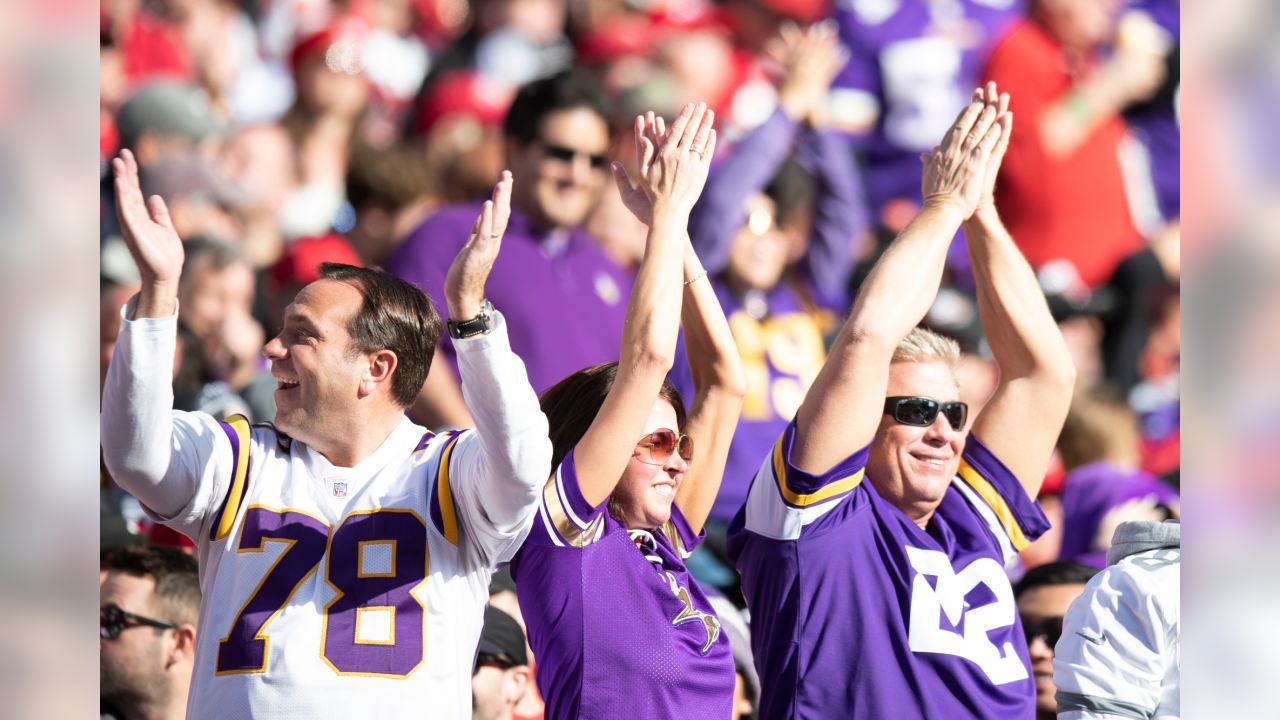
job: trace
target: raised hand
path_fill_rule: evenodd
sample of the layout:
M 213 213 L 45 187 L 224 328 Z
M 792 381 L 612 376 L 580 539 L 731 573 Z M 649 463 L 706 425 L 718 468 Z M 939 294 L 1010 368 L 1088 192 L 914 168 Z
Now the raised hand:
M 156 195 L 145 201 L 140 187 L 137 162 L 130 150 L 124 149 L 112 162 L 114 175 L 116 207 L 124 240 L 140 272 L 144 293 L 156 287 L 171 290 L 175 295 L 184 260 L 183 244 L 174 227 L 163 198 Z
M 497 257 L 510 216 L 510 202 L 513 180 L 511 172 L 504 169 L 500 182 L 495 187 L 491 199 L 486 201 L 474 223 L 467 242 L 455 257 L 446 277 L 445 291 L 449 314 L 452 319 L 460 321 L 471 319 L 479 314 L 485 294 L 485 283 Z
M 767 53 L 785 69 L 785 76 L 779 89 L 779 103 L 788 116 L 798 121 L 806 121 L 816 127 L 825 123 L 826 98 L 832 81 L 849 59 L 848 51 L 839 44 L 837 27 L 834 21 L 827 20 L 813 24 L 805 31 L 790 22 L 782 26 L 778 37 L 769 43 Z
M 987 187 L 987 162 L 999 144 L 1008 120 L 998 121 L 1000 99 L 992 87 L 992 95 L 975 93 L 973 100 L 961 113 L 939 145 L 930 152 L 921 155 L 924 168 L 922 183 L 922 196 L 925 204 L 949 204 L 960 210 L 964 218 L 971 217 L 978 206 Z
M 976 208 L 975 213 L 994 211 L 994 190 L 1002 161 L 1007 150 L 1012 131 L 1013 113 L 1008 110 L 1010 99 L 1009 93 L 998 93 L 996 83 L 990 81 L 985 88 L 975 89 L 974 101 L 982 100 L 987 105 L 994 97 L 997 108 L 997 122 L 1000 126 L 1000 136 L 986 163 L 983 193 Z
M 652 205 L 649 198 L 641 188 L 633 185 L 623 165 L 615 160 L 610 167 L 623 204 L 638 220 L 646 225 L 652 224 Z M 636 116 L 634 124 L 635 145 L 637 152 L 638 166 L 642 168 L 646 166 L 642 139 L 646 136 L 646 125 L 656 122 L 654 113 L 650 112 L 645 115 Z
M 655 208 L 661 205 L 686 215 L 691 211 L 705 186 L 711 159 L 716 148 L 717 134 L 713 128 L 715 113 L 703 103 L 691 104 L 685 106 L 668 129 L 662 118 L 647 117 L 641 143 L 640 186 Z

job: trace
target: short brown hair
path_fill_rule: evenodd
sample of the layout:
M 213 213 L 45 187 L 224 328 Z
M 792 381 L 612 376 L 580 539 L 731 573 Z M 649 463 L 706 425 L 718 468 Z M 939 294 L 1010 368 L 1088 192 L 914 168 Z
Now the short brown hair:
M 158 607 L 165 615 L 164 619 L 177 623 L 196 623 L 201 595 L 198 574 L 198 563 L 194 557 L 176 548 L 143 544 L 135 544 L 109 550 L 102 554 L 100 562 L 101 569 L 142 577 L 152 577 L 155 582 L 154 596 Z
M 571 450 L 583 437 L 596 417 L 616 378 L 618 363 L 615 361 L 585 368 L 566 377 L 544 392 L 540 399 L 541 408 L 548 420 L 550 437 L 553 447 L 552 469 L 557 468 Z M 678 432 L 684 433 L 687 418 L 684 402 L 678 390 L 665 379 L 658 395 L 672 406 L 677 418 Z
M 441 330 L 441 317 L 431 300 L 416 286 L 382 271 L 337 263 L 326 262 L 320 265 L 320 277 L 346 283 L 361 291 L 363 298 L 361 307 L 347 327 L 354 350 L 359 353 L 369 353 L 385 349 L 395 353 L 399 361 L 392 378 L 392 394 L 398 404 L 406 408 L 411 406 L 421 391 L 430 368 Z

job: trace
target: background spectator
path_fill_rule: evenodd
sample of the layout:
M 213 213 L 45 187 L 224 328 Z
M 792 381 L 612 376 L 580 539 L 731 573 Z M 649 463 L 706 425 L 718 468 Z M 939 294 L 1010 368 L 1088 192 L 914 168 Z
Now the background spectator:
M 132 545 L 105 552 L 101 561 L 100 603 L 101 697 L 103 716 L 125 720 L 177 720 L 186 717 L 187 694 L 193 668 L 200 590 L 196 558 L 171 548 Z
M 532 673 L 526 653 L 526 639 L 521 625 L 511 616 L 491 604 L 485 607 L 485 619 L 479 642 L 472 680 L 473 703 L 472 720 L 516 720 L 515 707 L 532 683 Z
M 1057 716 L 1056 687 L 1053 683 L 1054 647 L 1062 635 L 1063 619 L 1072 601 L 1082 593 L 1087 582 L 1098 572 L 1098 568 L 1073 562 L 1057 562 L 1039 566 L 1026 573 L 1014 586 L 1015 601 L 1027 642 L 1036 691 L 1036 720 L 1054 720 Z

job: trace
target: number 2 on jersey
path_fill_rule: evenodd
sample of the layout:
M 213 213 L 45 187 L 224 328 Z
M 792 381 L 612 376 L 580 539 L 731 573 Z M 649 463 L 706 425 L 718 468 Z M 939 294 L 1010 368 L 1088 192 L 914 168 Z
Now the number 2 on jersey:
M 236 552 L 263 552 L 267 539 L 288 543 L 236 616 L 227 635 L 218 642 L 217 674 L 265 672 L 269 658 L 270 637 L 265 634 L 266 625 L 284 610 L 295 592 L 324 560 L 326 581 L 336 593 L 324 609 L 322 657 L 337 673 L 397 677 L 405 677 L 421 664 L 423 657 L 423 605 L 411 592 L 427 577 L 428 556 L 426 525 L 413 511 L 388 509 L 351 513 L 331 531 L 325 522 L 300 512 L 256 506 L 247 509 Z M 367 545 L 387 547 L 387 567 L 365 567 Z M 379 638 L 361 632 L 362 620 L 367 628 L 382 629 Z

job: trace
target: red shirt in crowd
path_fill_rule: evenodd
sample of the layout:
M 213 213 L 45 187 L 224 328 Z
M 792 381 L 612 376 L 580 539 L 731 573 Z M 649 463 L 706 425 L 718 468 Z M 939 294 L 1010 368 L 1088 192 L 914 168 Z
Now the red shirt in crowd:
M 1073 83 L 1063 49 L 1051 35 L 1033 20 L 1022 20 L 994 47 L 985 76 L 1012 96 L 1011 108 L 1017 119 L 995 194 L 1002 218 L 1028 260 L 1035 268 L 1055 259 L 1071 260 L 1084 282 L 1094 288 L 1106 281 L 1120 260 L 1142 247 L 1142 239 L 1131 218 L 1118 154 L 1126 137 L 1126 125 L 1118 115 L 1104 120 L 1078 148 L 1068 156 L 1050 157 L 1037 130 L 1043 115 L 1073 89 Z

